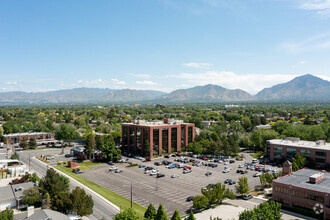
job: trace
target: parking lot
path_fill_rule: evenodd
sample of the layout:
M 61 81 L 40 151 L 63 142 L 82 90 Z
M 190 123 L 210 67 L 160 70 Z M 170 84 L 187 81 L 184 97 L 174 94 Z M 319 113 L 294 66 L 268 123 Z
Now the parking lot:
M 217 162 L 218 166 L 214 168 L 206 166 L 192 167 L 192 173 L 183 174 L 183 169 L 179 168 L 167 169 L 164 165 L 156 166 L 153 163 L 165 160 L 173 162 L 176 157 L 155 159 L 151 162 L 142 162 L 136 159 L 129 158 L 130 162 L 151 166 L 159 169 L 159 173 L 165 174 L 165 177 L 157 178 L 148 174 L 144 174 L 144 168 L 132 167 L 128 168 L 126 163 L 120 163 L 114 164 L 124 172 L 117 173 L 109 171 L 110 165 L 105 164 L 93 166 L 91 170 L 87 170 L 81 175 L 90 180 L 118 194 L 130 199 L 130 191 L 131 183 L 133 186 L 133 200 L 137 203 L 146 207 L 152 202 L 157 207 L 159 203 L 163 204 L 166 211 L 170 216 L 177 208 L 183 216 L 192 206 L 192 202 L 187 202 L 186 199 L 189 196 L 193 196 L 201 194 L 201 188 L 209 184 L 213 184 L 219 182 L 224 183 L 225 180 L 229 178 L 237 182 L 239 177 L 247 176 L 250 189 L 254 189 L 260 183 L 258 177 L 252 177 L 257 172 L 249 170 L 246 174 L 235 173 L 237 169 L 241 169 L 245 170 L 245 168 L 238 168 L 239 164 L 243 164 L 246 162 L 251 162 L 252 158 L 246 153 L 244 161 L 239 161 L 226 165 Z M 232 168 L 228 173 L 223 173 L 224 166 Z M 260 202 L 257 198 L 252 198 L 251 203 L 259 204 Z M 230 185 L 226 185 L 235 192 L 235 185 Z M 211 176 L 205 176 L 205 172 L 212 172 Z M 176 178 L 170 178 L 174 174 L 180 175 Z

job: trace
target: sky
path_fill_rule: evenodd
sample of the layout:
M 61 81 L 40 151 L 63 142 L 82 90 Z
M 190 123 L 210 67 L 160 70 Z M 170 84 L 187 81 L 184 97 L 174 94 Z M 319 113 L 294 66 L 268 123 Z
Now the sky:
M 286 82 L 300 75 L 312 74 L 330 82 L 330 0 L 96 0 L 0 0 L 0 92 L 17 91 L 40 92 L 85 87 L 119 89 L 148 89 L 168 92 L 200 85 L 215 84 L 230 89 L 241 89 L 254 94 L 267 87 Z

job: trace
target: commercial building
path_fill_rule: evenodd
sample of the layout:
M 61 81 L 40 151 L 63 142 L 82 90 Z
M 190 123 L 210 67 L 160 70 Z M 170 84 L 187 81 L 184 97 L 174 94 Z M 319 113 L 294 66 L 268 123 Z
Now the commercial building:
M 282 206 L 293 208 L 297 208 L 308 209 L 317 214 L 323 215 L 324 219 L 330 219 L 330 173 L 323 171 L 308 169 L 304 168 L 295 172 L 291 172 L 292 168 L 290 163 L 286 163 L 288 164 L 283 164 L 283 172 L 288 174 L 273 181 L 273 187 L 272 196 L 273 200 L 282 203 Z
M 315 162 L 316 166 L 320 168 L 330 167 L 330 143 L 326 143 L 324 140 L 314 141 L 303 141 L 298 138 L 283 138 L 281 139 L 275 139 L 267 141 L 267 151 L 270 161 L 277 161 L 283 159 L 292 159 L 295 155 L 297 153 L 307 158 L 308 162 L 309 161 Z
M 40 132 L 34 132 L 32 133 L 29 132 L 25 133 L 20 133 L 6 134 L 2 136 L 2 142 L 6 143 L 11 144 L 19 143 L 20 141 L 23 137 L 27 137 L 28 139 L 33 138 L 34 138 L 38 141 L 39 140 L 44 140 L 42 141 L 49 140 L 53 140 L 55 139 L 55 135 L 54 133 Z
M 195 139 L 195 125 L 192 123 L 185 123 L 181 120 L 168 119 L 164 119 L 164 121 L 157 121 L 149 122 L 142 120 L 138 120 L 133 123 L 122 123 L 122 144 L 123 150 L 128 152 L 132 152 L 143 155 L 153 157 L 153 155 L 161 155 L 164 153 L 178 152 L 181 151 L 181 148 L 186 146 Z

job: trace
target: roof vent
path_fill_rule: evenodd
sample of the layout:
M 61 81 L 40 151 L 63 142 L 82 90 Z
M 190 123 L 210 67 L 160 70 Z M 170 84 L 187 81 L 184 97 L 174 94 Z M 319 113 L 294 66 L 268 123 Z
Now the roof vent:
M 309 182 L 314 184 L 318 183 L 323 180 L 325 176 L 324 173 L 316 173 L 309 177 Z

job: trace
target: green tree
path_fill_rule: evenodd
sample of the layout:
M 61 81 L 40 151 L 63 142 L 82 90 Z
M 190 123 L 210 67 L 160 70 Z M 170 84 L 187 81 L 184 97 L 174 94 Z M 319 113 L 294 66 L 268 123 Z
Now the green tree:
M 247 209 L 240 213 L 239 216 L 239 220 L 258 220 L 263 219 L 276 220 L 280 220 L 282 215 L 281 210 L 281 204 L 273 201 L 269 201 L 269 202 L 262 203 L 254 208 L 253 210 L 249 210 Z
M 209 203 L 209 201 L 207 197 L 203 195 L 198 195 L 194 197 L 193 200 L 193 207 L 199 209 L 206 207 Z
M 12 159 L 16 159 L 19 160 L 19 155 L 15 150 L 14 154 L 12 154 L 10 158 Z
M 100 150 L 101 151 L 103 150 L 104 140 L 102 135 L 96 135 L 95 138 L 95 143 L 96 149 Z
M 162 204 L 160 204 L 158 209 L 157 212 L 155 219 L 156 220 L 168 220 L 168 218 L 164 208 Z
M 43 195 L 42 204 L 42 209 L 50 209 L 51 207 L 51 202 L 50 197 L 48 193 L 46 193 Z
M 147 219 L 154 219 L 157 213 L 156 209 L 155 208 L 152 203 L 150 203 L 145 213 L 144 214 L 144 218 Z
M 187 219 L 188 220 L 196 220 L 196 218 L 194 216 L 193 212 L 191 211 Z
M 171 220 L 181 220 L 181 217 L 178 210 L 176 208 L 175 213 L 174 211 L 172 218 L 171 216 Z
M 70 193 L 70 197 L 72 202 L 72 210 L 80 216 L 82 216 L 89 215 L 93 213 L 93 209 L 94 203 L 91 195 L 87 195 L 84 189 L 80 188 L 81 187 L 77 187 Z
M 216 185 L 209 185 L 201 189 L 201 193 L 208 199 L 210 205 L 218 203 L 222 203 L 223 199 L 227 198 L 234 199 L 235 197 L 234 193 L 231 190 L 227 189 L 225 185 L 221 183 L 217 183 Z
M 293 159 L 293 162 L 292 167 L 293 171 L 297 171 L 298 170 L 304 168 L 305 164 L 306 158 L 302 156 L 298 153 L 297 153 Z
M 88 158 L 89 159 L 91 159 L 91 155 L 92 155 L 96 146 L 95 139 L 95 135 L 90 133 L 91 134 L 88 134 L 85 141 L 85 145 Z
M 31 137 L 29 140 L 28 144 L 30 149 L 34 149 L 37 148 L 37 144 L 36 139 Z
M 28 141 L 27 137 L 23 136 L 25 137 L 22 137 L 20 141 L 19 146 L 25 150 L 26 149 L 28 149 Z
M 23 191 L 23 200 L 24 204 L 31 205 L 35 206 L 33 205 L 40 203 L 41 199 L 39 189 L 36 185 L 35 187 L 32 187 Z
M 3 130 L 2 126 L 0 126 L 0 139 L 2 137 L 4 133 L 4 128 Z
M 66 213 L 70 209 L 69 192 L 70 187 L 69 184 L 69 179 L 57 173 L 56 172 L 53 168 L 47 170 L 46 174 L 40 182 L 39 185 L 40 189 L 43 194 L 48 193 L 51 199 L 51 205 L 52 209 Z
M 236 192 L 242 195 L 243 195 L 249 192 L 250 189 L 249 188 L 248 180 L 247 177 L 240 177 L 236 186 L 235 185 Z
M 122 210 L 121 209 L 120 213 L 116 214 L 113 218 L 113 220 L 139 220 L 139 216 L 137 214 L 134 209 L 130 208 Z
M 57 140 L 61 140 L 64 141 L 69 142 L 75 139 L 79 138 L 79 134 L 76 130 L 76 129 L 73 125 L 69 124 L 62 123 L 57 131 L 56 131 L 55 135 Z M 64 148 L 63 142 L 62 145 L 62 153 L 64 153 L 64 151 L 63 146 Z
M 0 219 L 3 220 L 14 220 L 14 213 L 12 208 L 8 207 L 6 207 L 6 209 L 0 212 Z
M 115 147 L 115 145 L 113 141 L 105 141 L 102 153 L 104 160 L 109 161 L 117 161 L 121 156 L 121 150 Z
M 114 141 L 116 146 L 119 146 L 121 142 L 121 136 L 122 138 L 121 133 L 122 132 L 115 131 L 113 132 L 110 133 L 110 134 L 112 137 Z

